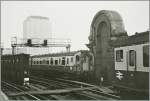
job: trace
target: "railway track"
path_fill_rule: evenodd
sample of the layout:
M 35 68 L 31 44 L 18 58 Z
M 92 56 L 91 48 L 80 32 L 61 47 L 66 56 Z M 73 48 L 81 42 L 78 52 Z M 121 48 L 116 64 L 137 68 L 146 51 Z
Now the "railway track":
M 6 82 L 2 82 L 3 84 L 2 88 L 3 88 L 6 94 L 9 98 L 9 99 L 14 100 L 30 100 L 28 99 L 33 100 L 49 100 L 47 99 L 54 100 L 64 100 L 66 99 L 64 95 L 53 95 L 55 94 L 51 95 L 47 94 L 46 95 L 40 94 L 31 94 L 27 93 L 24 92 L 28 92 L 30 87 L 30 90 L 36 91 L 36 92 L 40 90 L 41 91 L 43 91 L 43 89 L 41 89 L 35 86 L 34 87 L 32 83 L 30 86 L 28 86 L 28 89 L 24 87 L 11 83 L 11 84 Z M 15 93 L 24 93 L 25 93 L 26 94 L 23 94 L 21 95 L 11 96 Z
M 63 89 L 68 88 L 75 88 L 90 87 L 95 87 L 95 89 L 89 89 L 81 92 L 77 92 L 77 94 L 73 93 L 73 95 L 76 95 L 83 96 L 89 99 L 99 100 L 100 99 L 110 99 L 108 100 L 120 99 L 120 97 L 116 95 L 108 93 L 101 91 L 100 87 L 96 86 L 81 82 L 69 80 L 61 79 L 57 78 L 53 80 L 51 78 L 51 80 L 43 78 L 39 78 L 33 76 L 29 78 L 31 78 L 31 80 L 38 82 L 39 82 L 43 85 L 45 85 L 45 84 L 49 86 L 51 86 L 48 84 L 51 84 L 52 87 L 52 85 L 54 86 L 58 86 L 58 87 Z
M 31 77 L 30 80 L 31 78 L 31 82 L 38 83 L 39 83 L 44 86 L 47 85 L 48 88 L 55 87 L 52 89 L 57 89 L 57 90 L 61 89 L 72 88 L 79 88 L 79 86 L 71 84 L 69 84 L 67 83 L 54 80 L 50 80 L 41 78 Z M 77 100 L 75 99 L 79 98 L 84 100 L 86 99 L 90 100 L 95 98 L 88 96 L 83 95 L 85 94 L 77 94 L 73 92 L 69 93 L 70 94 L 66 93 L 68 94 L 50 95 L 53 97 L 59 100 L 63 100 L 67 99 L 70 100 L 68 99 Z M 78 98 L 73 98 L 73 96 L 76 96 Z
M 24 93 L 30 91 L 37 91 L 42 89 L 37 89 L 37 87 L 31 86 L 27 86 L 27 88 L 19 85 L 17 85 L 13 83 L 10 83 L 12 84 L 2 81 L 2 87 L 4 91 L 10 100 L 46 100 L 51 99 L 52 100 L 56 100 L 58 99 L 54 96 L 47 95 L 33 94 L 29 94 L 27 93 L 22 95 L 12 96 L 12 94 L 17 93 Z
M 106 92 L 98 86 L 89 84 L 87 83 L 76 81 L 63 79 L 62 78 L 60 79 L 61 78 L 56 78 L 57 80 L 62 81 L 67 83 L 67 82 L 69 83 L 73 83 L 80 86 L 91 87 L 95 87 L 98 89 L 92 89 L 88 91 L 90 91 L 98 94 L 105 95 L 109 97 L 115 98 L 119 99 L 120 97 L 117 95 L 110 93 Z
M 54 100 L 105 100 L 103 99 L 112 100 L 118 100 L 119 98 L 119 96 L 118 96 L 104 92 L 101 91 L 99 87 L 85 83 L 76 81 L 69 80 L 56 78 L 57 79 L 52 79 L 50 80 L 48 79 L 31 76 L 30 79 L 30 85 L 29 85 L 25 87 L 14 84 L 10 84 L 6 82 L 2 81 L 3 88 L 5 88 L 6 95 L 8 95 L 10 99 L 17 100 Z
M 16 84 L 12 84 L 11 82 L 11 84 L 3 81 L 1 81 L 2 85 L 2 89 L 6 89 L 4 91 L 6 94 L 6 96 L 7 94 L 10 99 L 19 100 L 25 100 L 29 99 L 36 100 L 41 100 L 39 98 L 33 95 L 29 94 L 27 94 L 24 96 L 14 97 L 16 98 L 9 96 L 10 93 L 15 92 L 24 92 L 24 89 L 26 88 L 22 88 L 22 90 L 19 86 L 18 88 Z M 7 88 L 7 92 L 6 90 Z

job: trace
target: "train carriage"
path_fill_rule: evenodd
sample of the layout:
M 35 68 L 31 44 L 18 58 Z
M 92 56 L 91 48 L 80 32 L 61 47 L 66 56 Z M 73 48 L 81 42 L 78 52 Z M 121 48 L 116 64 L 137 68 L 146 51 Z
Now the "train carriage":
M 54 53 L 42 55 L 38 55 L 32 56 L 30 60 L 31 60 L 31 66 L 30 70 L 32 74 L 32 75 L 48 77 L 55 77 L 53 78 L 60 77 L 68 77 L 72 79 L 76 79 L 81 80 L 85 79 L 89 76 L 86 75 L 93 70 L 90 63 L 92 62 L 92 58 L 90 52 L 86 50 L 82 50 L 78 51 L 69 52 L 61 53 Z
M 130 91 L 134 91 L 138 92 L 147 93 L 149 92 L 149 32 L 146 32 L 142 33 L 136 33 L 136 35 L 130 36 L 126 38 L 117 40 L 114 44 L 115 44 L 114 52 L 115 58 L 115 79 L 114 86 L 121 88 L 123 88 Z

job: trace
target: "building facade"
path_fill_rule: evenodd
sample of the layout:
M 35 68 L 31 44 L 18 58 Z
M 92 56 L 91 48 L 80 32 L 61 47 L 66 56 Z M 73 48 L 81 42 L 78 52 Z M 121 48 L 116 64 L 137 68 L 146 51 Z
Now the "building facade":
M 27 40 L 28 39 L 32 39 L 32 43 L 33 42 L 37 44 L 42 44 L 44 40 L 44 39 L 51 38 L 52 36 L 51 31 L 51 27 L 50 23 L 49 18 L 40 16 L 30 16 L 26 18 L 23 24 L 23 39 Z M 27 54 L 35 55 L 39 54 L 43 54 L 50 53 L 51 48 L 50 50 L 50 48 L 45 48 L 41 47 L 39 48 L 27 47 L 25 48 L 24 48 Z

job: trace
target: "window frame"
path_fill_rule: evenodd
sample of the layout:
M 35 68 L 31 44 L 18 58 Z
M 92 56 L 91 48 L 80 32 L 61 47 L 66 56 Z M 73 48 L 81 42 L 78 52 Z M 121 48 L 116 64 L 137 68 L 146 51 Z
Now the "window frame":
M 69 64 L 69 58 L 67 58 L 67 64 Z
M 47 59 L 46 64 L 49 64 L 49 60 L 48 61 Z
M 61 58 L 59 58 L 59 64 L 61 64 Z
M 66 65 L 66 57 L 62 57 L 62 60 L 61 65 Z
M 40 60 L 40 64 L 42 64 L 42 60 Z
M 58 65 L 58 60 L 55 60 L 55 65 Z
M 123 62 L 123 57 L 124 57 L 123 53 L 123 49 L 118 49 L 120 50 L 116 50 L 115 53 L 115 57 L 116 57 L 115 61 L 118 62 Z
M 54 63 L 53 58 L 50 59 L 50 64 L 53 65 Z
M 143 67 L 149 67 L 149 50 L 149 45 L 145 45 L 142 47 L 143 53 L 142 51 L 143 58 Z M 148 64 L 144 64 L 145 62 L 144 56 L 145 56 L 144 53 L 144 48 L 148 48 L 148 59 L 147 57 L 148 61 L 147 59 L 148 62 L 145 63 L 148 63 Z M 145 51 L 146 51 L 146 50 L 145 49 Z
M 76 55 L 76 62 L 79 62 L 80 60 L 80 56 L 78 55 Z
M 135 50 L 129 50 L 129 66 L 132 66 L 133 67 L 133 66 L 136 66 L 136 51 Z M 131 56 L 133 56 L 133 58 Z M 131 59 L 134 59 L 134 60 Z M 132 52 L 134 52 L 132 53 Z M 134 55 L 133 54 L 134 53 Z M 132 62 L 133 61 L 133 63 Z M 132 61 L 131 61 L 132 60 Z

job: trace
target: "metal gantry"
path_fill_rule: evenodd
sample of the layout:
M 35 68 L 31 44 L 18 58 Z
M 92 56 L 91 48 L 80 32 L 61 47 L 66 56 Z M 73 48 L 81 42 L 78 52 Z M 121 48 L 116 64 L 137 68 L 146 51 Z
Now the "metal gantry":
M 44 39 L 36 38 L 21 39 L 18 40 L 17 37 L 12 37 L 11 44 L 12 50 L 12 54 L 15 54 L 16 47 L 66 47 L 67 52 L 70 52 L 71 42 L 71 40 L 69 39 L 65 39 L 51 38 Z

